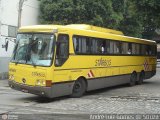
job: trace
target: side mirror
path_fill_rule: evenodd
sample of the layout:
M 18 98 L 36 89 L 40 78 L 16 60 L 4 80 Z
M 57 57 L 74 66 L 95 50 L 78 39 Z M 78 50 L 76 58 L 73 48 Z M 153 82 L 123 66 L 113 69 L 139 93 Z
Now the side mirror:
M 16 43 L 16 39 L 14 37 L 13 42 Z
M 9 42 L 7 37 L 5 40 L 5 44 L 1 46 L 3 47 L 1 48 L 5 48 L 6 51 L 8 51 L 8 46 Z

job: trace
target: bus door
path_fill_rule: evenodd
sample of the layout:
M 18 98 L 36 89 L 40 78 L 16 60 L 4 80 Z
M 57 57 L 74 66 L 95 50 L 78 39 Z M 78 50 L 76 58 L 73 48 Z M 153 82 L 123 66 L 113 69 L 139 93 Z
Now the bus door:
M 57 80 L 53 82 L 57 82 L 56 81 L 58 82 L 61 81 L 66 80 L 66 75 L 67 77 L 68 72 L 69 71 L 65 70 L 67 66 L 65 64 L 69 57 L 69 35 L 65 34 L 59 34 L 58 36 L 56 49 L 55 62 L 55 68 L 56 66 L 55 71 L 55 80 Z

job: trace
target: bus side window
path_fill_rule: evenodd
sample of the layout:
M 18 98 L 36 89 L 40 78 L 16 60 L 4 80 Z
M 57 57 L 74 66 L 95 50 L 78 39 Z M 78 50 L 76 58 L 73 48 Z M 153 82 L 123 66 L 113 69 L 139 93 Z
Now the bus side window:
M 79 53 L 80 49 L 80 45 L 79 42 L 78 37 L 73 37 L 73 39 L 74 49 L 76 53 Z
M 128 43 L 122 42 L 122 54 L 124 55 L 128 54 Z
M 147 45 L 147 55 L 152 55 L 152 53 L 151 49 L 152 49 L 150 45 Z
M 136 44 L 136 55 L 140 55 L 140 44 Z
M 113 54 L 114 52 L 114 41 L 110 41 L 110 54 Z
M 134 54 L 135 56 L 136 52 L 136 44 L 134 43 L 132 43 L 132 54 Z
M 106 54 L 109 54 L 110 52 L 110 41 L 108 39 L 106 42 L 106 46 L 105 51 L 106 49 Z
M 132 43 L 128 43 L 128 50 L 127 54 L 132 54 Z
M 121 54 L 122 52 L 122 44 L 120 42 L 114 41 L 114 54 Z
M 141 45 L 141 55 L 146 55 L 146 45 Z
M 153 56 L 157 55 L 157 46 L 153 45 L 151 47 L 151 55 L 155 55 Z
M 64 34 L 59 34 L 57 42 L 56 57 L 55 62 L 55 66 L 61 66 L 65 63 L 69 56 L 69 36 Z

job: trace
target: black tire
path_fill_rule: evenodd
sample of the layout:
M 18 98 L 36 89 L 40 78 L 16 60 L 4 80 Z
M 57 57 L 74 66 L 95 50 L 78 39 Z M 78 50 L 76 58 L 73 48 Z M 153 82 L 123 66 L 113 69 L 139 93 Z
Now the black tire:
M 143 84 L 143 82 L 145 75 L 144 77 L 144 72 L 141 72 L 138 80 L 137 83 L 139 85 Z
M 74 84 L 72 92 L 71 97 L 77 98 L 82 96 L 86 91 L 86 83 L 84 79 L 80 78 L 81 79 L 76 80 Z
M 135 72 L 131 74 L 129 86 L 134 86 L 136 84 L 137 76 Z

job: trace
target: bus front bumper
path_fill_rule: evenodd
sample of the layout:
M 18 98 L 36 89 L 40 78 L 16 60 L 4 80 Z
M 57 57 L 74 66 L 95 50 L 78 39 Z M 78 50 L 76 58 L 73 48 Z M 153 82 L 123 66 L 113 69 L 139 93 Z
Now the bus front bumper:
M 41 96 L 48 97 L 50 98 L 52 96 L 51 93 L 51 87 L 47 87 L 37 86 L 29 86 L 24 84 L 18 83 L 12 80 L 9 80 L 8 82 L 9 86 L 13 89 L 27 93 L 29 93 Z
M 13 89 L 27 93 L 29 93 L 45 97 L 50 98 L 52 98 L 66 95 L 70 95 L 72 92 L 73 84 L 74 84 L 73 82 L 62 84 L 57 84 L 50 86 L 52 87 L 36 86 L 31 86 L 15 82 L 16 81 L 10 80 L 8 82 L 9 86 Z

